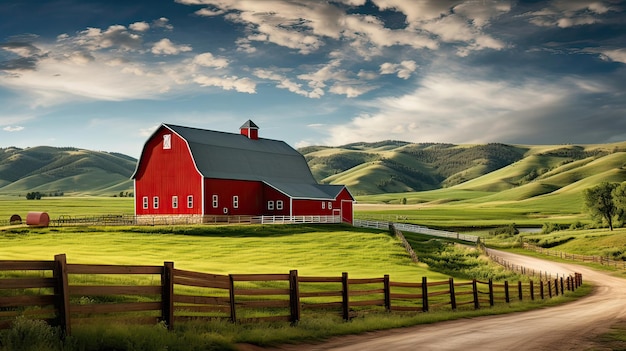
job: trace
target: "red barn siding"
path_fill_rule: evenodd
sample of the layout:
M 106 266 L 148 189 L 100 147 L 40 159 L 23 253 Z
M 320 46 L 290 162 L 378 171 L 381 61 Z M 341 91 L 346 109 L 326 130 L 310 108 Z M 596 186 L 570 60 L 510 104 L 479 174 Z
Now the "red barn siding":
M 284 194 L 269 186 L 264 185 L 263 198 L 264 198 L 262 211 L 260 212 L 262 215 L 275 216 L 287 216 L 291 215 L 290 210 L 290 198 Z M 281 200 L 283 205 L 282 210 L 278 209 L 277 202 Z M 268 201 L 273 201 L 273 209 L 268 209 Z
M 162 128 L 145 146 L 135 179 L 135 205 L 137 215 L 153 215 L 202 214 L 202 194 L 201 189 L 202 177 L 196 169 L 188 148 L 186 142 L 166 128 Z M 171 134 L 171 149 L 163 149 L 163 134 Z M 193 208 L 188 208 L 186 199 L 189 195 L 193 196 Z M 172 208 L 172 196 L 178 196 L 178 208 Z M 148 196 L 148 209 L 143 209 L 143 199 Z M 154 208 L 154 196 L 159 198 L 158 209 Z
M 223 215 L 225 208 L 228 215 L 258 215 L 263 210 L 263 191 L 262 193 L 263 183 L 256 181 L 226 180 L 224 179 L 205 179 L 205 214 L 212 215 Z M 213 207 L 213 196 L 217 194 L 217 207 Z M 233 197 L 238 196 L 238 208 L 235 208 Z

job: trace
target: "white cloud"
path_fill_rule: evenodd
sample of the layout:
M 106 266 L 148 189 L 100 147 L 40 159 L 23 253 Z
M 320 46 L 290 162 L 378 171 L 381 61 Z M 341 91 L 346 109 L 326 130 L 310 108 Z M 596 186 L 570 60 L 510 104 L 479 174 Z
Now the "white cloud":
M 401 64 L 385 63 L 381 64 L 380 69 L 380 74 L 397 74 L 398 78 L 406 79 L 410 78 L 411 75 L 418 67 L 415 61 L 411 60 L 407 60 L 400 63 Z
M 624 63 L 626 63 L 626 48 L 621 48 L 619 49 L 608 49 L 602 50 L 600 51 L 602 55 L 612 61 Z
M 25 129 L 23 126 L 7 126 L 3 128 L 4 131 L 9 132 L 17 132 L 21 131 Z
M 151 49 L 151 53 L 158 55 L 176 55 L 182 52 L 187 52 L 192 50 L 192 46 L 182 44 L 178 45 L 174 44 L 170 39 L 164 38 L 154 44 Z
M 167 30 L 173 30 L 174 27 L 170 24 L 169 23 L 169 19 L 164 17 L 162 17 L 154 21 L 153 22 L 153 26 L 159 28 L 163 28 Z
M 393 139 L 417 142 L 489 142 L 503 138 L 516 132 L 516 125 L 522 125 L 526 122 L 522 116 L 532 117 L 536 111 L 541 111 L 550 105 L 558 103 L 570 93 L 558 83 L 552 84 L 541 81 L 529 81 L 517 83 L 463 78 L 448 74 L 432 74 L 424 79 L 421 85 L 411 93 L 398 97 L 380 98 L 367 105 L 376 112 L 355 116 L 350 122 L 329 128 L 330 136 L 325 143 L 335 145 L 359 141 L 378 141 L 384 139 Z M 513 114 L 517 114 L 515 119 L 511 119 Z
M 147 22 L 142 22 L 144 21 L 140 22 L 137 22 L 133 23 L 128 27 L 131 29 L 135 31 L 142 32 L 149 30 L 150 26 Z
M 595 24 L 602 21 L 602 16 L 608 12 L 616 10 L 609 1 L 570 0 L 557 0 L 551 2 L 543 9 L 525 14 L 525 16 L 530 18 L 529 21 L 537 26 L 566 28 L 575 26 Z
M 229 61 L 225 58 L 221 58 L 215 57 L 211 53 L 207 52 L 202 54 L 197 55 L 193 60 L 194 63 L 201 66 L 219 68 L 217 69 L 225 68 L 229 65 Z
M 104 31 L 98 28 L 88 28 L 85 30 L 78 33 L 75 37 L 65 36 L 56 37 L 59 42 L 70 41 L 75 45 L 91 51 L 103 49 L 116 49 L 124 51 L 132 51 L 140 49 L 142 46 L 142 39 L 141 35 L 134 33 L 130 33 L 125 26 L 119 25 L 113 25 L 104 30 Z
M 144 128 L 141 128 L 138 130 L 139 136 L 144 137 L 148 137 L 152 135 L 160 126 L 160 124 L 159 124 Z
M 224 11 L 220 10 L 216 10 L 207 8 L 203 8 L 199 10 L 194 13 L 200 16 L 211 17 L 220 15 L 224 14 Z
M 225 77 L 214 77 L 202 75 L 194 78 L 194 82 L 202 86 L 208 87 L 212 86 L 221 88 L 225 90 L 234 90 L 238 92 L 247 93 L 251 94 L 256 93 L 256 83 L 248 78 L 240 78 L 235 76 Z

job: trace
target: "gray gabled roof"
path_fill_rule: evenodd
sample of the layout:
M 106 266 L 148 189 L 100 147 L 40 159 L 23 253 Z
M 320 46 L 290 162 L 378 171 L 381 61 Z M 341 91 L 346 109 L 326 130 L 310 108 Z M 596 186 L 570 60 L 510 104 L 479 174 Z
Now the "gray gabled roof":
M 254 140 L 240 134 L 214 131 L 168 124 L 163 124 L 162 127 L 167 128 L 178 135 L 187 142 L 196 167 L 201 175 L 208 178 L 260 181 L 265 183 L 290 197 L 297 199 L 334 199 L 344 187 L 339 185 L 325 185 L 317 184 L 303 156 L 283 141 L 261 138 Z M 250 127 L 256 127 L 252 121 L 248 121 Z

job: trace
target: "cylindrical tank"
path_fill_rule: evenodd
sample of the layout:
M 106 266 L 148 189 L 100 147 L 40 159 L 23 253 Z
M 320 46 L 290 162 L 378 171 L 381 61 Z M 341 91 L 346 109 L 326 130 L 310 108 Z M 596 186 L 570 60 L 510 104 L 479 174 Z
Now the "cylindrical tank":
M 27 216 L 26 224 L 30 226 L 47 227 L 49 224 L 50 219 L 48 214 L 45 212 L 29 212 Z

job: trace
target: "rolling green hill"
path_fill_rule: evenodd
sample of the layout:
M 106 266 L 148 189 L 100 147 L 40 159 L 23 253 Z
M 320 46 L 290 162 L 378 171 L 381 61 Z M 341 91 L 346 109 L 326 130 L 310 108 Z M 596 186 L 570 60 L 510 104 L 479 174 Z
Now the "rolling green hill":
M 98 195 L 111 195 L 132 190 L 132 182 L 129 178 L 134 170 L 137 161 L 131 157 L 122 154 L 93 151 L 75 148 L 59 148 L 43 146 L 22 149 L 13 147 L 7 148 L 0 148 L 0 194 L 24 194 L 28 192 L 38 191 L 44 194 L 56 193 Z
M 476 195 L 483 201 L 519 201 L 547 195 L 565 195 L 578 199 L 582 190 L 603 181 L 618 182 L 626 181 L 626 142 L 609 144 L 587 145 L 517 145 L 495 144 L 469 145 L 439 144 L 413 144 L 395 141 L 351 144 L 337 147 L 308 147 L 299 150 L 308 161 L 315 176 L 320 182 L 334 184 L 346 184 L 354 196 L 360 196 L 360 200 L 390 202 L 405 197 L 411 202 L 446 201 L 467 200 L 468 196 L 464 195 L 458 198 L 459 191 Z M 426 194 L 435 191 L 435 197 Z
M 406 197 L 409 202 L 450 201 L 465 201 L 480 194 L 481 201 L 521 201 L 549 195 L 557 195 L 578 199 L 583 190 L 602 181 L 626 182 L 626 142 L 609 144 L 587 145 L 512 145 L 493 143 L 489 144 L 461 145 L 438 143 L 415 144 L 399 141 L 383 141 L 374 143 L 354 143 L 336 147 L 312 146 L 299 149 L 306 159 L 316 179 L 323 183 L 347 185 L 350 191 L 361 200 L 391 202 Z M 132 190 L 132 183 L 129 178 L 135 168 L 136 160 L 123 154 L 92 151 L 75 148 L 58 148 L 42 146 L 23 149 L 13 147 L 0 149 L 0 194 L 22 194 L 33 191 L 46 193 L 62 192 L 67 194 L 104 195 L 108 196 Z

